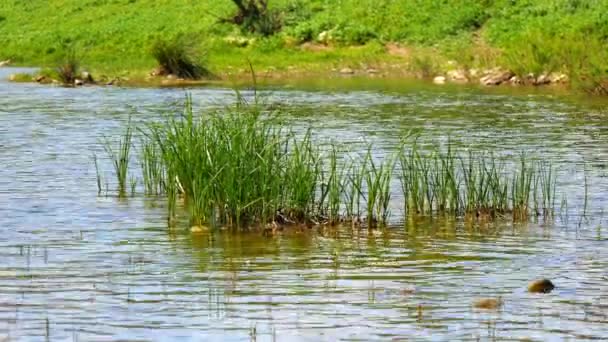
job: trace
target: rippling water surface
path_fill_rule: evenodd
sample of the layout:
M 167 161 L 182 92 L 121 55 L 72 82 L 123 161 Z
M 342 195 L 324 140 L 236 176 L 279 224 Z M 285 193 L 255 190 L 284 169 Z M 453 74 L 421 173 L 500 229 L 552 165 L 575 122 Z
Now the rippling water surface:
M 604 210 L 607 203 L 608 130 L 605 104 L 547 94 L 520 95 L 483 92 L 479 90 L 397 86 L 386 89 L 338 91 L 278 89 L 266 93 L 266 101 L 289 108 L 288 120 L 301 129 L 312 127 L 316 136 L 348 143 L 375 142 L 379 155 L 394 148 L 401 131 L 423 127 L 422 141 L 446 142 L 448 137 L 471 148 L 489 148 L 508 155 L 524 150 L 555 163 L 560 195 L 569 199 L 552 222 L 533 222 L 523 225 L 499 223 L 482 227 L 445 219 L 409 221 L 386 230 L 369 232 L 340 229 L 287 233 L 270 239 L 257 233 L 190 235 L 187 231 L 166 229 L 164 203 L 139 196 L 122 200 L 98 195 L 92 153 L 101 153 L 99 138 L 118 134 L 130 113 L 138 124 L 155 120 L 184 99 L 184 89 L 130 89 L 95 87 L 69 89 L 28 84 L 10 84 L 3 80 L 15 69 L 0 69 L 0 324 L 0 340 L 63 340 L 86 341 L 133 340 L 305 340 L 399 340 L 608 339 L 608 239 Z M 230 89 L 190 89 L 197 109 L 229 104 L 235 97 Z M 540 277 L 551 278 L 558 287 L 545 296 L 525 292 L 528 281 Z M 475 298 L 502 296 L 505 305 L 498 311 L 486 311 L 472 308 Z M 589 185 L 589 209 L 583 218 L 585 174 Z

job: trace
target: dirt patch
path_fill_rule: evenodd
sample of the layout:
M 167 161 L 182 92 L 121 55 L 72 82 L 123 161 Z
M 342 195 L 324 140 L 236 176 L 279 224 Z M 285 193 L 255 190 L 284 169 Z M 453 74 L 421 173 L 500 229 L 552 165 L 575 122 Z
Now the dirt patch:
M 395 56 L 406 57 L 410 56 L 411 52 L 408 48 L 402 46 L 396 43 L 387 43 L 385 47 L 388 54 L 391 55 Z
M 310 42 L 307 42 L 299 46 L 301 49 L 307 51 L 315 52 L 319 52 L 332 51 L 333 47 L 327 45 Z

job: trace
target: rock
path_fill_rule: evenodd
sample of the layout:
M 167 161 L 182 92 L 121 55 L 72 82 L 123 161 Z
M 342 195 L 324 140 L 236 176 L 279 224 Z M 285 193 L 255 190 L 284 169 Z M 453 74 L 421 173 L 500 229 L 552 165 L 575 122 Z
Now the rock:
M 541 280 L 536 280 L 529 284 L 528 288 L 528 292 L 535 293 L 550 293 L 555 287 L 553 283 L 550 280 L 546 279 L 539 279 Z
M 526 83 L 533 84 L 536 82 L 536 76 L 532 73 L 530 73 L 526 75 L 524 79 Z
M 456 70 L 451 70 L 447 72 L 447 76 L 450 81 L 462 83 L 463 82 L 467 82 L 468 80 L 465 70 L 458 69 Z
M 34 78 L 34 79 L 36 82 L 41 83 L 45 81 L 46 80 L 46 76 L 42 75 L 39 75 Z
M 560 73 L 552 73 L 549 75 L 549 79 L 551 83 L 566 83 L 568 80 L 568 76 L 564 74 Z
M 229 36 L 224 38 L 224 41 L 229 44 L 233 45 L 237 47 L 245 47 L 253 43 L 255 39 L 249 39 L 245 37 L 239 36 Z
M 371 68 L 369 69 L 368 69 L 365 71 L 369 74 L 378 74 L 379 71 L 377 69 Z
M 475 78 L 479 76 L 480 75 L 480 71 L 478 69 L 474 68 L 470 69 L 468 73 L 471 77 Z
M 506 81 L 511 80 L 509 79 L 515 75 L 510 71 L 496 70 L 494 70 L 490 72 L 485 76 L 480 79 L 480 83 L 486 86 L 499 85 Z
M 498 298 L 486 298 L 478 299 L 473 302 L 473 306 L 478 309 L 495 310 L 501 307 L 502 305 L 502 298 L 500 297 Z
M 17 79 L 17 75 L 15 74 L 10 74 L 8 79 L 10 80 L 8 81 L 15 81 Z
M 521 79 L 517 76 L 514 76 L 510 78 L 509 82 L 513 85 L 521 85 L 523 83 Z
M 317 41 L 318 41 L 325 44 L 329 43 L 332 39 L 331 31 L 324 31 L 320 33 L 319 34 L 317 37 Z
M 86 71 L 83 71 L 81 74 L 81 76 L 82 80 L 86 83 L 95 83 L 94 79 L 90 73 Z
M 440 85 L 445 84 L 446 80 L 446 77 L 444 76 L 437 76 L 433 78 L 433 83 Z
M 2 67 L 10 65 L 12 61 L 10 60 L 6 60 L 4 61 L 0 61 L 0 67 Z
M 75 79 L 74 81 L 74 85 L 76 86 L 80 86 L 84 85 L 84 81 L 80 79 Z
M 536 85 L 542 85 L 549 84 L 550 82 L 549 76 L 547 74 L 543 74 L 534 80 L 533 84 Z
M 209 229 L 209 228 L 205 226 L 195 225 L 190 228 L 190 232 L 193 234 L 201 234 L 208 231 Z
M 354 70 L 350 69 L 352 68 L 344 67 L 346 68 L 342 68 L 340 71 L 341 74 L 354 74 Z
M 177 78 L 175 75 L 171 74 L 170 74 L 166 76 L 166 79 L 169 80 L 176 80 Z

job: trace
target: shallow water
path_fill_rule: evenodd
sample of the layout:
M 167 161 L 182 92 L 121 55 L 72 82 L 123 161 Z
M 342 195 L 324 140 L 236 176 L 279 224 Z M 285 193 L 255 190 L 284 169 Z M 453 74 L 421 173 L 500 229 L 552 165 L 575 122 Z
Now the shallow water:
M 287 107 L 292 122 L 303 129 L 312 126 L 317 137 L 354 145 L 366 141 L 376 143 L 378 156 L 393 148 L 403 130 L 423 128 L 422 141 L 446 142 L 448 137 L 469 148 L 490 148 L 507 155 L 525 150 L 556 163 L 560 194 L 568 197 L 568 204 L 552 222 L 533 222 L 523 225 L 500 223 L 482 227 L 449 220 L 414 220 L 374 233 L 345 229 L 289 233 L 268 239 L 257 233 L 239 234 L 220 233 L 192 236 L 184 230 L 167 230 L 164 203 L 138 196 L 124 200 L 98 195 L 92 154 L 101 152 L 99 138 L 119 133 L 130 113 L 138 124 L 154 120 L 184 99 L 184 89 L 131 89 L 92 87 L 73 89 L 4 82 L 14 69 L 0 69 L 0 282 L 0 340 L 207 340 L 458 340 L 529 339 L 533 340 L 608 339 L 608 232 L 604 218 L 608 185 L 606 167 L 608 160 L 606 106 L 601 102 L 567 98 L 548 93 L 528 95 L 455 88 L 403 85 L 364 87 L 277 89 L 265 93 L 267 102 Z M 231 89 L 191 89 L 196 108 L 227 105 L 235 98 Z M 535 295 L 525 292 L 528 281 L 542 276 L 552 279 L 558 287 L 549 295 Z M 473 299 L 501 296 L 505 304 L 498 312 L 473 309 Z M 588 216 L 581 217 L 585 174 L 590 185 Z

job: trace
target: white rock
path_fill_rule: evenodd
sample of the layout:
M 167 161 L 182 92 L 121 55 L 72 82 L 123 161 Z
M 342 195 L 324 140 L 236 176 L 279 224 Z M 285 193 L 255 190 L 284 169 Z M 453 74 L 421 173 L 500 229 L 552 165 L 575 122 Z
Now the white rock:
M 487 86 L 494 85 L 499 85 L 504 82 L 508 81 L 515 75 L 510 71 L 503 71 L 499 69 L 495 69 L 486 74 L 486 76 L 485 76 L 480 79 L 480 83 Z
M 341 74 L 353 74 L 354 72 L 351 68 L 345 67 L 347 68 L 342 68 L 340 71 Z
M 456 82 L 467 82 L 468 80 L 467 76 L 465 71 L 463 70 L 457 69 L 459 70 L 451 70 L 447 72 L 447 76 L 449 80 Z
M 518 76 L 514 76 L 510 78 L 509 82 L 513 85 L 518 85 L 522 84 L 522 80 Z
M 552 73 L 549 75 L 549 79 L 551 83 L 564 83 L 568 81 L 568 76 L 564 74 L 560 73 Z
M 317 41 L 324 43 L 327 43 L 332 39 L 330 31 L 324 31 L 318 34 Z
M 81 74 L 81 77 L 83 81 L 89 83 L 93 83 L 94 81 L 93 77 L 92 76 L 89 72 L 85 71 L 84 70 Z
M 433 78 L 433 83 L 438 84 L 445 84 L 446 80 L 446 77 L 444 76 L 437 76 Z

